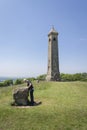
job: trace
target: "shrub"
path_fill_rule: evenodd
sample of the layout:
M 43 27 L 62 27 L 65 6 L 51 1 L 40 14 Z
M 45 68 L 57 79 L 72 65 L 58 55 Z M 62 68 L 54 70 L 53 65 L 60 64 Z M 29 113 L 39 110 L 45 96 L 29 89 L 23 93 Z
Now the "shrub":
M 13 80 L 5 80 L 4 82 L 4 86 L 8 86 L 13 85 Z
M 87 81 L 87 73 L 81 73 L 71 74 L 67 74 L 61 73 L 61 81 Z
M 3 87 L 4 86 L 4 82 L 0 82 L 0 87 Z
M 21 84 L 23 83 L 23 79 L 16 79 L 14 84 L 16 85 Z
M 44 74 L 39 76 L 38 75 L 37 80 L 45 80 L 46 78 L 46 74 Z
M 36 80 L 36 78 L 32 77 L 31 78 L 27 78 L 27 80 L 32 81 Z

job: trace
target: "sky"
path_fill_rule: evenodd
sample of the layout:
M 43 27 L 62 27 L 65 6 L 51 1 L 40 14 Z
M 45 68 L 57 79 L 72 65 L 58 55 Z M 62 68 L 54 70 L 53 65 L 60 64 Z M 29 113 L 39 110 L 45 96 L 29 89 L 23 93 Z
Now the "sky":
M 48 34 L 53 25 L 55 29 L 59 34 L 58 37 L 59 61 L 59 65 L 60 73 L 78 73 L 87 72 L 87 0 L 0 0 L 0 76 L 25 77 L 35 77 L 39 75 L 46 74 L 47 72 L 48 49 Z

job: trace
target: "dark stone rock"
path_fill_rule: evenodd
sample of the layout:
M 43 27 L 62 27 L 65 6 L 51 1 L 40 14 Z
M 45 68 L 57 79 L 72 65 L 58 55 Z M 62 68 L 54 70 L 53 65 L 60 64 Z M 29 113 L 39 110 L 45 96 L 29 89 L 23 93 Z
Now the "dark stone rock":
M 29 101 L 28 98 L 29 94 L 29 90 L 27 86 L 26 88 L 21 88 L 14 90 L 13 95 L 14 103 L 15 105 L 24 106 L 29 105 Z

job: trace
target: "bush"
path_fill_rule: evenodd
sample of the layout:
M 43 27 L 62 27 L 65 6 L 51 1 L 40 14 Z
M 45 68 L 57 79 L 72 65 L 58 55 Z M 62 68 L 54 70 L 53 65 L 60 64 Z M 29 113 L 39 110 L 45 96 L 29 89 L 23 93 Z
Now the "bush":
M 8 86 L 13 85 L 13 80 L 5 80 L 4 82 L 4 86 Z
M 16 79 L 15 84 L 14 82 L 15 85 L 22 84 L 23 83 L 23 79 Z
M 2 82 L 0 82 L 0 87 L 13 85 L 13 80 L 6 80 Z
M 13 80 L 6 80 L 2 82 L 0 82 L 0 87 L 3 87 L 13 85 Z
M 3 87 L 4 86 L 4 82 L 0 82 L 0 87 Z
M 37 80 L 45 80 L 46 78 L 46 74 L 44 74 L 39 76 L 38 75 Z
M 61 81 L 87 81 L 87 73 L 81 73 L 71 74 L 67 74 L 61 73 Z
M 36 78 L 32 77 L 31 78 L 27 78 L 27 80 L 32 81 L 36 80 Z

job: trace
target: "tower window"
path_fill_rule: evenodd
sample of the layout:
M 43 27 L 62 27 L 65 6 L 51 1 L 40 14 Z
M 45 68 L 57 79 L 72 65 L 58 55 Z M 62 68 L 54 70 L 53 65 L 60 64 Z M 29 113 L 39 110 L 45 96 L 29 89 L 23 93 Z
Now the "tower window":
M 53 38 L 53 41 L 56 41 L 56 38 Z
M 51 41 L 50 37 L 49 39 L 49 43 Z

